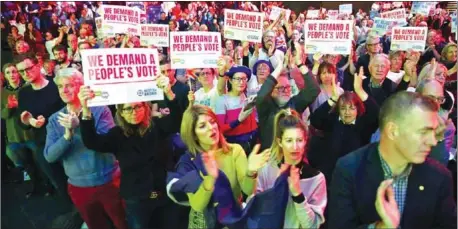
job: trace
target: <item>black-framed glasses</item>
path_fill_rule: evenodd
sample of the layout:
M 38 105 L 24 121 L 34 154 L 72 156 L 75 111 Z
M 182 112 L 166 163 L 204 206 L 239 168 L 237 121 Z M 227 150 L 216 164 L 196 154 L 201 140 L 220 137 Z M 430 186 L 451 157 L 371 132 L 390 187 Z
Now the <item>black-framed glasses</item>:
M 122 112 L 126 114 L 132 114 L 135 109 L 135 112 L 137 112 L 141 111 L 144 107 L 143 105 L 136 105 L 132 107 L 127 107 L 122 109 Z
M 438 103 L 441 104 L 445 103 L 446 98 L 442 96 L 437 97 L 432 95 L 428 95 L 428 97 L 434 100 Z
M 236 82 L 246 82 L 248 79 L 246 77 L 240 78 L 236 78 L 235 76 L 232 80 Z
M 31 71 L 36 65 L 36 64 L 33 65 L 27 68 L 20 70 L 17 71 L 22 75 L 24 75 L 27 71 L 27 73 Z
M 287 92 L 291 91 L 291 86 L 281 86 L 273 88 L 279 92 Z

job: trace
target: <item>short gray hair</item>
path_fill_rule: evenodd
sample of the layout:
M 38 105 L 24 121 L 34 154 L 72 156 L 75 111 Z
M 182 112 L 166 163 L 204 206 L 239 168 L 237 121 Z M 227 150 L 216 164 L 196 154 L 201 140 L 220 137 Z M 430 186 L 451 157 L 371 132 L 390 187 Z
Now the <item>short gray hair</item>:
M 439 84 L 442 88 L 442 84 L 438 81 L 436 79 L 432 79 L 426 78 L 422 80 L 418 83 L 418 84 L 415 91 L 418 93 L 422 94 L 428 84 L 435 82 Z
M 84 80 L 83 75 L 80 71 L 74 68 L 63 68 L 65 69 L 61 69 L 56 72 L 56 75 L 53 80 L 57 85 L 59 79 L 66 78 L 73 80 L 72 81 L 72 82 L 82 85 L 84 84 Z
M 373 65 L 374 63 L 377 59 L 381 59 L 385 60 L 388 64 L 389 67 L 391 64 L 391 63 L 388 56 L 385 54 L 377 54 L 375 55 L 371 58 L 370 59 L 369 66 Z

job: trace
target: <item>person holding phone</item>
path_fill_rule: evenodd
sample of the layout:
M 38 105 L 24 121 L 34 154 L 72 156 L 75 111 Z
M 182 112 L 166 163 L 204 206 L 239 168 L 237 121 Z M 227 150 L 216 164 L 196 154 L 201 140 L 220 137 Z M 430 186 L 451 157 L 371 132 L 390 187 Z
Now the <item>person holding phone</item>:
M 235 143 L 239 144 L 244 148 L 245 152 L 251 152 L 252 147 L 257 139 L 257 127 L 256 118 L 252 104 L 254 99 L 253 96 L 248 99 L 246 95 L 247 83 L 251 76 L 251 70 L 244 66 L 235 66 L 230 68 L 226 75 L 229 79 L 228 84 L 228 93 L 217 98 L 215 113 L 218 117 L 218 121 L 222 127 L 222 131 L 224 135 L 229 143 Z M 250 109 L 244 109 L 250 106 Z

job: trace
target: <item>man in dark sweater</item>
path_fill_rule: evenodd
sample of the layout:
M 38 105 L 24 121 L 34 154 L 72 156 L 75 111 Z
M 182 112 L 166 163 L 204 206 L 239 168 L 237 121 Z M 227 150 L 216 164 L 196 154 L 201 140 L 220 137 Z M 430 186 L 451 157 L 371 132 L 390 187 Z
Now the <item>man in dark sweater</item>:
M 18 110 L 21 115 L 18 121 L 21 127 L 25 129 L 32 129 L 35 137 L 35 141 L 37 148 L 33 155 L 35 161 L 37 165 L 46 176 L 59 194 L 63 206 L 61 214 L 70 212 L 75 220 L 66 219 L 67 222 L 72 221 L 64 228 L 73 228 L 70 224 L 75 223 L 81 225 L 82 221 L 80 216 L 71 212 L 73 208 L 72 202 L 67 192 L 67 178 L 61 164 L 55 163 L 50 164 L 45 159 L 43 151 L 45 145 L 47 132 L 46 129 L 47 119 L 54 113 L 62 109 L 65 105 L 60 98 L 57 87 L 53 81 L 47 80 L 41 72 L 37 63 L 37 59 L 33 56 L 27 55 L 16 61 L 16 66 L 23 79 L 30 84 L 26 86 L 18 93 Z
M 307 67 L 303 63 L 301 56 L 302 52 L 298 50 L 295 57 L 295 62 L 299 69 L 303 77 L 305 87 L 295 96 L 291 97 L 291 87 L 290 82 L 285 71 L 283 71 L 283 63 L 278 64 L 275 70 L 269 75 L 259 91 L 257 96 L 256 105 L 259 121 L 259 129 L 261 144 L 261 150 L 263 150 L 271 147 L 273 140 L 274 119 L 276 115 L 280 110 L 289 108 L 294 109 L 300 113 L 303 113 L 306 108 L 315 100 L 320 92 L 320 88 L 318 84 Z

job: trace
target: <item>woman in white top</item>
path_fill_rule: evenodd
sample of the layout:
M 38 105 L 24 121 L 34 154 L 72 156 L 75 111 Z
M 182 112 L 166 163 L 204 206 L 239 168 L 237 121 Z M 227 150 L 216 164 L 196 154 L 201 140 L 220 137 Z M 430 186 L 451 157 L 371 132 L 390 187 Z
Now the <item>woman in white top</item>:
M 392 81 L 397 84 L 399 84 L 403 77 L 405 73 L 405 71 L 400 69 L 403 67 L 404 59 L 404 55 L 403 51 L 393 51 L 395 52 L 390 52 L 389 57 L 390 63 L 390 70 L 387 75 L 386 77 Z
M 281 173 L 286 172 L 290 174 L 288 179 L 290 194 L 285 214 L 284 228 L 319 228 L 324 222 L 324 212 L 327 202 L 326 184 L 324 175 L 320 172 L 310 167 L 306 158 L 307 128 L 296 111 L 292 110 L 282 110 L 276 115 L 274 123 L 274 140 L 271 149 L 271 160 L 259 171 L 256 189 L 256 194 L 273 187 L 276 179 Z

